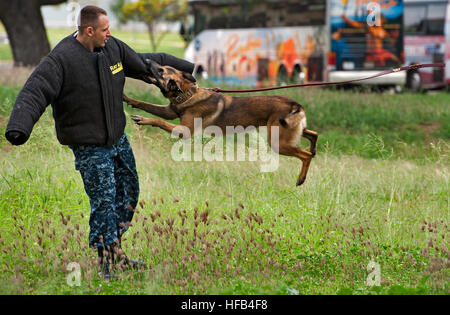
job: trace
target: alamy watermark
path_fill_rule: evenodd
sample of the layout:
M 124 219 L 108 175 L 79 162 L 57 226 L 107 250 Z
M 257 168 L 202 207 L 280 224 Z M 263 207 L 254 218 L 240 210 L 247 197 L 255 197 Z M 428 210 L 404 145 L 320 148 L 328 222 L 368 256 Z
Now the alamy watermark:
M 277 170 L 279 166 L 279 157 L 278 153 L 279 143 L 279 126 L 270 126 L 270 139 L 267 138 L 268 130 L 266 126 L 260 126 L 258 133 L 255 126 L 250 126 L 246 127 L 240 126 L 225 126 L 225 136 L 222 130 L 219 126 L 209 125 L 203 131 L 203 135 L 207 137 L 213 137 L 207 143 L 203 143 L 201 135 L 202 133 L 202 118 L 194 118 L 194 135 L 191 135 L 190 128 L 180 125 L 172 130 L 172 138 L 180 139 L 172 146 L 171 153 L 173 161 L 205 161 L 209 162 L 216 161 L 260 161 L 260 172 L 273 172 Z M 270 145 L 268 144 L 268 140 L 270 140 Z
M 77 27 L 79 23 L 78 21 L 78 17 L 81 9 L 81 7 L 79 3 L 74 1 L 69 1 L 66 5 L 66 10 L 70 12 L 68 13 L 66 21 L 68 26 L 71 27 Z
M 68 274 L 66 277 L 66 282 L 70 287 L 79 286 L 81 285 L 81 268 L 79 264 L 75 262 L 72 262 L 67 265 L 66 270 L 70 272 Z
M 381 286 L 381 269 L 379 264 L 377 263 L 372 259 L 367 266 L 367 270 L 369 273 L 366 279 L 366 285 L 371 287 L 374 286 Z
M 381 26 L 381 8 L 379 3 L 375 2 L 370 2 L 367 6 L 367 10 L 371 12 L 368 15 L 366 20 L 368 25 L 372 27 L 375 26 Z

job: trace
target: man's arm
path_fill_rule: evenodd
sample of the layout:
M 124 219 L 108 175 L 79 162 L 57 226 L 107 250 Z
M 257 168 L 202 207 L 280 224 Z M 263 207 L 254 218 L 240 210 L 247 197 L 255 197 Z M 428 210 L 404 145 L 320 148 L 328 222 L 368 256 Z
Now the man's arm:
M 165 53 L 137 53 L 126 44 L 115 37 L 114 39 L 120 47 L 122 62 L 124 67 L 125 75 L 132 78 L 138 79 L 142 79 L 142 75 L 146 75 L 151 73 L 151 68 L 150 63 L 146 61 L 149 59 L 161 65 L 168 65 L 173 67 L 181 71 L 192 73 L 194 70 L 194 64 L 187 61 Z
M 192 74 L 194 70 L 194 64 L 183 59 L 178 58 L 169 54 L 163 53 L 139 53 L 140 57 L 145 61 L 149 59 L 157 63 L 162 66 L 170 66 L 180 71 L 186 72 Z
M 39 119 L 47 107 L 57 96 L 61 87 L 62 81 L 62 76 L 60 68 L 56 64 L 50 57 L 46 57 L 37 67 L 30 76 L 16 99 L 5 133 L 6 139 L 14 145 L 20 145 L 26 142 L 30 136 L 34 125 Z

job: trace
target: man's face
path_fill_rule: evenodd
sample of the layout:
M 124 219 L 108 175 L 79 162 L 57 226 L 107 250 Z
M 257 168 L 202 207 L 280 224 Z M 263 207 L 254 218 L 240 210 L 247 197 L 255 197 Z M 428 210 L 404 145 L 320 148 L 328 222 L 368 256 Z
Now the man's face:
M 94 30 L 92 38 L 94 45 L 95 48 L 99 48 L 104 47 L 107 41 L 111 35 L 109 28 L 109 20 L 107 16 L 105 15 L 100 15 L 98 25 Z

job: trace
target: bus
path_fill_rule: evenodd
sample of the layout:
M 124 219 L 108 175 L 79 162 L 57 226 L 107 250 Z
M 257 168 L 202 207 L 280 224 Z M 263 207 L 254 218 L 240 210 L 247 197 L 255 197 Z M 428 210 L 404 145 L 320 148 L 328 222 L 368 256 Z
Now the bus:
M 237 84 L 253 86 L 321 81 L 341 81 L 368 76 L 384 70 L 417 63 L 447 62 L 447 68 L 429 68 L 405 72 L 397 72 L 360 83 L 378 85 L 407 86 L 414 90 L 441 86 L 449 83 L 450 59 L 449 1 L 437 0 L 311 0 L 307 1 L 273 0 L 260 1 L 244 0 L 190 0 L 189 5 L 193 18 L 193 39 L 187 47 L 184 57 L 196 64 L 195 75 L 210 79 L 217 84 L 225 83 L 231 85 Z
M 329 81 L 343 81 L 372 75 L 384 70 L 399 67 L 404 64 L 403 25 L 403 0 L 386 0 L 376 1 L 354 0 L 331 0 L 329 10 L 330 38 L 331 44 L 329 54 L 328 69 Z M 364 81 L 364 84 L 381 85 L 394 85 L 399 86 L 404 85 L 407 75 L 403 72 L 397 72 L 390 75 Z
M 266 1 L 206 0 L 190 0 L 189 7 L 194 18 L 194 38 L 187 47 L 184 57 L 196 64 L 196 75 L 209 79 L 216 83 L 238 84 L 252 86 L 258 86 L 279 82 L 284 83 L 291 82 L 320 81 L 325 79 L 326 71 L 325 65 L 329 43 L 327 35 L 326 14 L 327 0 L 298 1 L 274 0 Z
M 450 84 L 450 1 L 444 0 L 405 0 L 404 7 L 404 33 L 405 65 L 420 63 L 432 63 L 445 62 L 446 68 L 426 68 L 408 72 L 406 85 L 414 91 L 418 91 L 423 89 L 440 88 Z

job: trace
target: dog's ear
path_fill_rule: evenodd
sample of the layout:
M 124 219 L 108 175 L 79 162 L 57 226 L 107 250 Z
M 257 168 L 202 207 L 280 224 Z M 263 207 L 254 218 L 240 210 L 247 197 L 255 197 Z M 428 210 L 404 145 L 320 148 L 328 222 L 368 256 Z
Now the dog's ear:
M 183 72 L 183 77 L 187 79 L 193 83 L 196 83 L 197 82 L 195 78 L 192 75 L 192 74 L 185 72 Z

